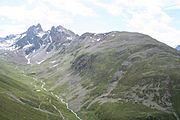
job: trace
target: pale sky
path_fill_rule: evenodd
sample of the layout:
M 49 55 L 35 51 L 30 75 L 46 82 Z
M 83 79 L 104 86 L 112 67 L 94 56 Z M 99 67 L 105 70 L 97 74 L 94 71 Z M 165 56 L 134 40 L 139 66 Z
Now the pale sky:
M 180 0 L 0 0 L 0 36 L 3 37 L 11 33 L 15 34 L 25 32 L 29 26 L 39 23 L 41 24 L 43 29 L 47 30 L 51 28 L 51 26 L 56 26 L 61 25 L 67 28 L 80 35 L 85 32 L 101 33 L 105 32 L 114 31 L 123 31 L 138 32 L 150 35 L 150 36 L 173 47 L 180 44 Z

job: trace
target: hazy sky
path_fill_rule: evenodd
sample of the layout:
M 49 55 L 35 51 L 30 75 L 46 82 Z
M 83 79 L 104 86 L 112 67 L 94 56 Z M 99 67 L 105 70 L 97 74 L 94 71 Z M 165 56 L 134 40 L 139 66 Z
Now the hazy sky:
M 86 32 L 98 32 L 120 31 L 132 31 L 144 33 L 149 35 L 173 47 L 180 44 L 180 0 L 0 0 L 0 35 L 2 37 L 11 33 L 15 33 L 14 34 L 23 32 L 30 26 L 34 24 L 40 23 L 45 31 L 53 26 L 61 25 L 79 34 Z

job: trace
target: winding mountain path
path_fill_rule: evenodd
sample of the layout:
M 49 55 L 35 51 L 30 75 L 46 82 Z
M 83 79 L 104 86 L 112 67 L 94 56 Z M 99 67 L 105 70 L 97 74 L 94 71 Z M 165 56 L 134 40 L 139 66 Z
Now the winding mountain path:
M 67 103 L 60 97 L 52 92 L 50 92 L 52 96 L 56 97 L 56 98 L 62 102 L 62 103 L 66 105 L 66 108 L 72 112 L 76 117 L 78 120 L 83 120 L 76 114 L 78 113 L 76 113 L 71 109 L 69 107 L 68 103 Z M 63 119 L 64 120 L 65 120 L 65 118 L 62 113 L 56 106 L 51 103 L 51 99 L 49 102 L 53 107 L 54 109 L 58 111 L 60 115 Z M 43 88 L 43 90 L 48 92 L 48 91 L 44 86 L 47 84 L 41 80 L 40 82 L 42 83 L 41 88 L 42 90 Z M 36 88 L 38 87 L 34 84 L 33 85 L 33 81 L 31 84 Z M 34 83 L 35 82 L 38 80 L 36 78 L 32 78 L 34 79 Z M 39 89 L 35 91 L 41 91 Z

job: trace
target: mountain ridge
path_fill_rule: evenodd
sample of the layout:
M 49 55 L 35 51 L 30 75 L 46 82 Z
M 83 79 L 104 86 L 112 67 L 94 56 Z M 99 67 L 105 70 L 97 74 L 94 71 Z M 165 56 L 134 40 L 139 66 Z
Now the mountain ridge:
M 86 120 L 105 120 L 109 119 L 116 120 L 122 119 L 123 120 L 151 120 L 155 119 L 166 120 L 172 120 L 179 119 L 180 112 L 179 103 L 179 98 L 180 64 L 180 53 L 174 49 L 162 43 L 147 35 L 134 32 L 122 32 L 114 31 L 106 33 L 85 33 L 80 36 L 60 26 L 58 27 L 53 27 L 48 31 L 42 35 L 39 35 L 39 32 L 33 32 L 33 35 L 26 35 L 22 37 L 20 42 L 17 46 L 15 50 L 2 50 L 7 52 L 0 55 L 9 61 L 12 61 L 22 69 L 28 77 L 36 77 L 38 81 L 42 81 L 46 83 L 46 89 L 65 99 L 69 103 L 69 107 L 78 113 L 80 118 Z M 33 48 L 30 52 L 26 53 L 27 48 Z M 23 61 L 25 63 L 22 65 L 16 64 Z M 30 44 L 37 46 L 33 47 Z

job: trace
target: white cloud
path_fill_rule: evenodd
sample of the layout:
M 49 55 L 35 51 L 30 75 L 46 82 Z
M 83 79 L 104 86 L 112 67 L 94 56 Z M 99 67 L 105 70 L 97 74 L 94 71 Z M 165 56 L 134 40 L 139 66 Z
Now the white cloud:
M 97 1 L 99 0 L 88 0 L 91 2 L 96 5 L 105 9 L 111 14 L 115 16 L 120 15 L 122 12 L 121 6 L 120 8 L 119 5 L 117 1 L 113 2 L 114 3 L 110 2 L 108 3 Z
M 72 14 L 73 15 L 89 16 L 93 16 L 97 14 L 90 8 L 86 6 L 81 2 L 83 1 L 77 0 L 42 0 L 45 1 L 49 4 L 56 8 L 56 9 L 63 10 Z
M 22 25 L 12 25 L 14 26 L 10 25 L 1 25 L 0 31 L 1 35 L 0 37 L 5 37 L 7 35 L 15 33 L 21 33 L 27 30 L 26 26 Z M 10 32 L 9 33 L 9 31 L 10 31 Z
M 1 29 L 4 29 L 3 32 L 0 33 L 2 37 L 3 33 L 7 33 L 8 33 L 8 32 L 5 32 L 6 28 L 13 28 L 12 26 L 20 28 L 19 26 L 24 25 L 24 27 L 27 27 L 33 24 L 41 23 L 46 29 L 48 29 L 53 25 L 58 25 L 60 24 L 64 26 L 71 24 L 72 24 L 73 20 L 73 17 L 80 16 L 94 16 L 96 15 L 94 11 L 90 8 L 84 5 L 81 1 L 77 0 L 30 0 L 24 0 L 24 4 L 23 5 L 15 6 L 4 6 L 0 7 L 0 17 L 6 18 L 8 20 L 10 24 L 8 25 L 1 26 Z M 9 31 L 9 34 L 12 33 L 11 31 L 15 32 L 11 29 Z
M 9 25 L 7 25 L 1 26 L 1 29 L 8 30 L 7 32 L 3 32 L 7 34 L 9 30 L 9 35 L 11 33 L 18 33 L 19 30 L 14 31 L 13 29 L 23 28 L 19 26 L 22 26 L 27 27 L 31 26 L 29 25 L 40 23 L 47 28 L 53 26 L 51 25 L 56 25 L 63 24 L 61 25 L 71 24 L 72 22 L 72 16 L 61 11 L 51 10 L 47 6 L 43 5 L 30 9 L 26 9 L 28 8 L 25 5 L 21 6 L 16 6 L 12 7 L 6 6 L 0 7 L 0 16 L 7 19 L 9 21 Z M 7 28 L 11 28 L 12 29 L 7 29 Z
M 179 44 L 180 44 L 180 31 L 170 26 L 171 20 L 171 19 L 166 13 L 161 10 L 163 9 L 156 7 L 158 8 L 148 8 L 148 10 L 146 10 L 140 13 L 133 12 L 132 15 L 132 17 L 127 21 L 127 25 L 130 30 L 131 28 L 131 31 L 137 31 L 146 34 L 150 35 L 155 38 L 162 42 L 163 42 L 173 47 Z
M 147 34 L 165 43 L 174 47 L 175 45 L 180 44 L 180 30 L 176 29 L 177 28 L 171 26 L 172 22 L 174 18 L 172 18 L 167 14 L 165 10 L 180 9 L 180 0 L 120 0 L 113 0 L 109 1 L 103 0 L 24 0 L 24 4 L 17 6 L 0 6 L 0 21 L 8 20 L 9 25 L 5 24 L 1 25 L 0 32 L 1 36 L 5 34 L 15 33 L 19 33 L 19 31 L 26 30 L 30 25 L 40 23 L 42 24 L 43 28 L 48 29 L 53 25 L 71 26 L 72 24 L 77 27 L 80 27 L 73 24 L 75 19 L 81 17 L 89 17 L 91 21 L 100 16 L 105 16 L 117 18 L 123 20 L 125 27 L 126 25 L 126 30 L 139 32 Z M 98 15 L 95 11 L 97 9 L 102 9 L 106 11 L 102 15 Z M 103 24 L 101 25 L 88 25 L 88 27 L 92 27 L 97 26 L 96 30 L 103 29 Z M 106 29 L 113 29 L 116 23 L 115 22 L 113 27 L 109 25 Z M 81 25 L 81 22 L 88 24 L 88 20 L 83 22 L 83 21 L 79 21 L 78 25 Z M 104 18 L 102 22 L 107 21 Z M 110 22 L 107 17 L 108 24 Z M 79 26 L 85 29 L 86 27 Z M 119 25 L 119 23 L 116 24 Z
M 109 13 L 114 16 L 120 16 L 125 18 L 126 19 L 126 23 L 127 30 L 132 31 L 140 32 L 151 36 L 158 40 L 167 44 L 173 47 L 179 44 L 180 44 L 180 30 L 178 30 L 171 26 L 172 18 L 163 10 L 169 8 L 169 6 L 174 5 L 174 9 L 179 7 L 180 0 L 149 0 L 151 1 L 143 0 L 125 0 L 127 1 L 121 0 L 115 0 L 110 3 L 101 2 L 97 0 L 88 0 L 91 2 L 95 5 L 96 5 L 104 9 Z
M 166 9 L 169 10 L 180 9 L 180 0 L 177 0 L 177 1 L 172 4 L 172 3 L 167 6 Z

